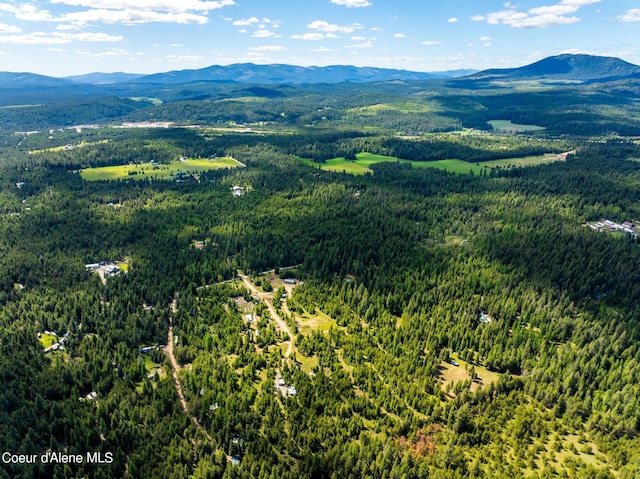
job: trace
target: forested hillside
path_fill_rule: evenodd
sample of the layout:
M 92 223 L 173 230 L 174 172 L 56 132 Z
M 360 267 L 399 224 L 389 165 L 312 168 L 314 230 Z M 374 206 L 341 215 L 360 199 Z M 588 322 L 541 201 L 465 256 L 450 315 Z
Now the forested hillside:
M 640 376 L 638 323 L 640 249 L 635 234 L 616 230 L 597 232 L 584 225 L 596 221 L 635 222 L 640 216 L 640 151 L 632 138 L 557 138 L 544 134 L 503 134 L 441 133 L 413 139 L 354 127 L 350 130 L 238 132 L 207 128 L 119 129 L 104 128 L 4 135 L 0 179 L 0 320 L 1 376 L 0 451 L 9 453 L 0 466 L 1 477 L 257 478 L 376 477 L 635 477 L 640 467 Z M 530 168 L 506 166 L 482 175 L 460 175 L 393 162 L 371 165 L 372 174 L 357 176 L 322 171 L 299 161 L 298 156 L 320 161 L 367 151 L 421 162 L 452 157 L 472 162 L 571 150 L 565 160 Z M 137 163 L 147 171 L 120 181 L 85 181 L 80 169 Z M 153 174 L 171 161 L 208 158 L 213 168 L 160 180 Z M 214 169 L 216 158 L 231 156 L 243 167 Z M 47 452 L 80 456 L 81 461 L 41 460 Z M 20 465 L 19 454 L 37 459 Z

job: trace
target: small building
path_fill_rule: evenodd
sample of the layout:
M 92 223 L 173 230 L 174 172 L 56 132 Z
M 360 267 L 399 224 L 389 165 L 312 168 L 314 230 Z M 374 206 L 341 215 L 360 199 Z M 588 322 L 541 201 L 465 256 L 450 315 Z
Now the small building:
M 91 263 L 89 264 L 85 264 L 85 269 L 88 271 L 94 271 L 99 269 L 100 268 L 100 264 L 98 263 Z
M 25 186 L 26 183 L 22 181 L 20 181 L 16 183 L 16 187 L 19 189 L 20 189 Z
M 105 271 L 107 275 L 108 274 L 114 276 L 118 274 L 119 274 L 120 270 L 117 266 L 113 265 L 112 266 L 108 266 Z
M 632 222 L 626 221 L 622 223 L 622 226 L 626 228 L 633 228 L 634 226 L 634 224 Z
M 60 343 L 55 343 L 50 346 L 44 349 L 44 353 L 47 353 L 59 350 L 61 346 Z
M 295 285 L 296 283 L 295 279 L 286 278 L 288 279 L 284 279 L 284 283 L 287 284 L 291 285 Z
M 489 323 L 491 322 L 493 318 L 489 315 L 483 312 L 481 312 L 478 319 L 479 322 L 484 324 Z
M 236 185 L 232 187 L 232 195 L 235 197 L 243 196 L 244 194 L 244 188 Z
M 287 391 L 289 396 L 295 396 L 297 393 L 295 386 L 291 385 L 292 386 L 289 386 Z

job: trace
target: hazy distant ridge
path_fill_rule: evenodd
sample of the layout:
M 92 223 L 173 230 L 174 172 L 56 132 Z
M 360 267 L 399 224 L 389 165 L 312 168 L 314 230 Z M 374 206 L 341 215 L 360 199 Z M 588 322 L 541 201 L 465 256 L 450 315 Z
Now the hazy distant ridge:
M 249 64 L 236 64 L 225 66 L 211 66 L 203 69 L 174 71 L 145 76 L 137 80 L 139 83 L 171 84 L 216 81 L 263 84 L 286 83 L 339 83 L 348 81 L 353 82 L 368 82 L 398 80 L 426 80 L 440 78 L 448 78 L 455 75 L 445 73 L 430 73 L 380 68 L 347 66 L 305 67 L 282 64 L 263 65 Z
M 223 66 L 212 66 L 201 69 L 172 71 L 147 75 L 133 74 L 120 72 L 114 73 L 94 73 L 58 78 L 28 73 L 0 72 L 0 86 L 23 87 L 36 85 L 57 86 L 85 84 L 93 85 L 141 84 L 170 85 L 201 82 L 230 82 L 248 84 L 273 84 L 278 83 L 291 84 L 310 83 L 373 82 L 397 80 L 407 81 L 452 78 L 468 75 L 477 71 L 466 69 L 430 73 L 380 68 L 347 66 L 307 67 L 280 64 L 260 65 L 246 63 Z
M 127 73 L 93 73 L 62 78 L 57 78 L 29 73 L 0 72 L 0 88 L 32 88 L 36 86 L 57 87 L 87 85 L 175 85 L 193 83 L 218 82 L 248 84 L 308 84 L 353 82 L 357 83 L 394 81 L 419 81 L 441 79 L 453 79 L 470 87 L 488 81 L 558 80 L 589 81 L 604 81 L 640 77 L 640 67 L 617 58 L 586 55 L 564 54 L 547 58 L 523 67 L 504 69 L 490 69 L 479 72 L 472 70 L 457 70 L 441 72 L 418 72 L 403 70 L 343 65 L 320 67 L 306 67 L 282 64 L 258 65 L 249 63 L 207 67 L 201 69 L 172 71 L 147 75 L 139 75 Z

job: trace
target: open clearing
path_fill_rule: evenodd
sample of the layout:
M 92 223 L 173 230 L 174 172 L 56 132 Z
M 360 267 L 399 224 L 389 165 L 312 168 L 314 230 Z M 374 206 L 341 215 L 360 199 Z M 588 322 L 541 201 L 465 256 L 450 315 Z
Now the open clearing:
M 238 161 L 228 157 L 222 157 L 213 159 L 190 159 L 174 161 L 168 164 L 153 164 L 149 163 L 141 164 L 134 164 L 92 168 L 88 168 L 81 171 L 82 178 L 87 181 L 95 181 L 124 179 L 145 180 L 150 178 L 160 180 L 171 180 L 179 173 L 188 175 L 205 171 L 227 168 L 233 168 L 242 166 Z
M 315 163 L 305 158 L 298 159 L 311 166 L 318 167 L 325 171 L 343 172 L 357 175 L 362 174 L 372 173 L 371 166 L 378 163 L 387 162 L 395 162 L 405 164 L 410 164 L 415 168 L 435 168 L 458 174 L 467 174 L 471 172 L 477 174 L 492 169 L 510 169 L 515 167 L 534 166 L 566 159 L 566 153 L 552 154 L 495 160 L 473 163 L 457 159 L 450 159 L 431 161 L 415 161 L 399 159 L 394 157 L 364 153 L 358 153 L 354 161 L 341 157 L 330 159 L 323 163 Z
M 511 122 L 511 120 L 492 120 L 487 122 L 492 126 L 493 130 L 497 132 L 516 133 L 537 131 L 541 131 L 547 128 L 535 125 L 516 124 Z
M 33 150 L 29 151 L 29 154 L 34 155 L 42 153 L 63 151 L 70 150 L 77 148 L 79 148 L 101 144 L 105 144 L 109 142 L 109 140 L 101 140 L 94 142 L 87 142 L 83 141 L 77 144 L 70 144 L 38 150 Z
M 473 365 L 477 376 L 476 380 L 472 382 L 470 389 L 472 392 L 480 388 L 488 386 L 489 384 L 497 382 L 500 376 L 498 373 L 487 370 L 484 366 L 469 363 L 460 359 L 455 353 L 450 355 L 451 360 L 457 362 L 458 366 L 451 364 L 451 362 L 442 362 L 439 368 L 439 373 L 442 380 L 442 389 L 446 390 L 448 383 L 452 387 L 457 383 L 471 378 L 470 370 Z
M 56 343 L 58 338 L 52 335 L 44 333 L 40 335 L 39 340 L 42 345 L 45 349 L 50 347 L 55 343 Z

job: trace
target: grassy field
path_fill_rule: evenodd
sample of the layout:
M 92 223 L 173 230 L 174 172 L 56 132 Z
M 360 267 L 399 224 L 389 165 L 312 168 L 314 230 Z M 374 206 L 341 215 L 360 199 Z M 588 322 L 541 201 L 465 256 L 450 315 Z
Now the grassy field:
M 456 382 L 464 381 L 471 378 L 469 371 L 472 365 L 461 359 L 455 354 L 451 354 L 450 358 L 460 365 L 455 366 L 447 362 L 442 362 L 440 366 L 440 377 L 442 381 L 442 388 L 444 391 L 449 383 L 452 387 Z M 492 383 L 496 383 L 500 376 L 498 373 L 487 370 L 485 367 L 475 363 L 474 367 L 477 375 L 477 381 L 473 382 L 470 389 L 472 392 L 480 388 L 485 387 Z
M 39 339 L 39 340 L 42 345 L 45 349 L 51 346 L 55 343 L 56 343 L 58 338 L 52 335 L 42 333 Z
M 48 152 L 55 152 L 74 149 L 79 148 L 101 144 L 105 144 L 109 141 L 105 139 L 106 140 L 102 140 L 95 142 L 87 142 L 83 141 L 77 144 L 72 144 L 60 146 L 44 149 L 37 150 L 33 150 L 29 151 L 29 154 L 33 155 Z
M 457 159 L 449 159 L 433 161 L 416 161 L 404 160 L 392 157 L 367 153 L 358 153 L 354 162 L 341 157 L 331 159 L 321 164 L 313 163 L 310 159 L 300 158 L 300 160 L 311 166 L 319 167 L 323 170 L 348 173 L 357 175 L 371 173 L 371 165 L 383 162 L 399 162 L 404 164 L 409 163 L 415 168 L 435 168 L 458 174 L 467 174 L 472 171 L 476 174 L 489 169 L 507 169 L 524 166 L 533 166 L 561 160 L 561 156 L 554 154 L 496 160 L 477 163 L 472 163 Z
M 164 164 L 153 165 L 149 163 L 145 164 L 137 164 L 123 165 L 83 169 L 81 173 L 82 178 L 87 181 L 93 181 L 126 179 L 143 180 L 151 178 L 162 180 L 171 180 L 177 173 L 190 174 L 210 170 L 239 167 L 242 164 L 231 158 L 223 157 L 211 160 L 207 159 L 190 159 Z
M 513 133 L 528 132 L 545 130 L 547 128 L 541 126 L 533 125 L 515 124 L 508 120 L 492 120 L 487 122 L 492 126 L 494 131 L 504 132 L 509 133 Z
M 337 324 L 335 320 L 326 314 L 317 309 L 312 315 L 306 311 L 300 316 L 298 316 L 300 327 L 303 332 L 308 332 L 314 330 L 326 332 L 332 327 L 337 327 Z

